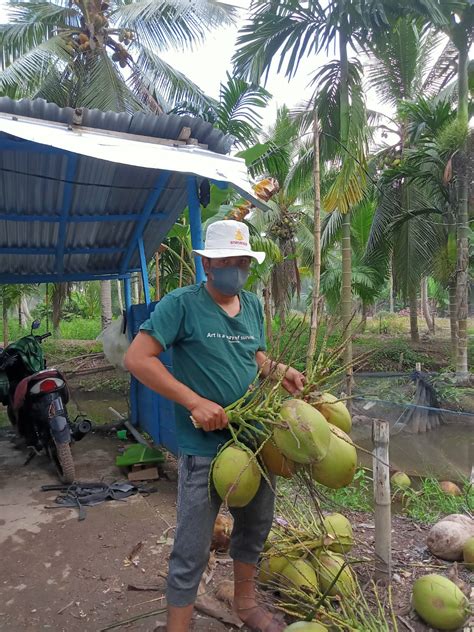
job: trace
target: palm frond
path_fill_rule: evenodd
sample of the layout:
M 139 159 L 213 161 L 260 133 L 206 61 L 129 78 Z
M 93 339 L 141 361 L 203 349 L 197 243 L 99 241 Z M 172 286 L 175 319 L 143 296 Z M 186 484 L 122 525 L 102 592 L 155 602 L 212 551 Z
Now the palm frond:
M 59 36 L 54 36 L 14 60 L 0 72 L 0 94 L 8 94 L 14 98 L 31 97 L 39 88 L 53 67 L 59 64 L 68 62 L 71 58 L 64 39 Z
M 293 77 L 302 58 L 315 54 L 323 44 L 322 36 L 325 25 L 325 14 L 319 2 L 311 0 L 304 4 L 294 0 L 281 1 L 277 0 L 255 0 L 252 4 L 251 20 L 241 29 L 237 41 L 237 49 L 233 58 L 235 70 L 238 75 L 258 83 L 263 77 L 266 81 L 271 67 L 276 61 L 279 53 L 278 73 L 284 68 L 285 77 Z
M 203 41 L 209 30 L 234 23 L 236 16 L 236 9 L 230 5 L 212 0 L 196 0 L 191 3 L 187 0 L 138 0 L 119 3 L 117 8 L 113 13 L 113 20 L 119 27 L 132 29 L 135 33 L 139 43 L 154 51 L 162 51 L 175 48 L 190 48 Z
M 169 111 L 175 104 L 185 102 L 197 110 L 209 108 L 210 100 L 199 87 L 179 71 L 174 68 L 161 57 L 143 45 L 133 66 L 132 73 L 128 80 L 132 90 L 139 100 L 146 103 L 149 98 L 156 101 L 164 111 Z
M 127 85 L 117 67 L 110 58 L 104 49 L 99 49 L 90 54 L 90 56 L 82 69 L 78 69 L 80 87 L 77 96 L 77 106 L 99 109 L 103 111 L 130 112 L 144 109 L 140 102 Z

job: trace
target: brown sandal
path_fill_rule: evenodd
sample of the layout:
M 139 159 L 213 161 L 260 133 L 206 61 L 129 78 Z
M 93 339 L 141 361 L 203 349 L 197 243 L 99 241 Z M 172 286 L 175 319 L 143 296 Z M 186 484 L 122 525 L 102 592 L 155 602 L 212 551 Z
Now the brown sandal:
M 237 615 L 252 632 L 283 632 L 287 627 L 286 623 L 282 620 L 281 615 L 276 615 L 260 606 L 256 606 L 249 609 L 240 609 L 235 611 Z M 271 618 L 262 628 L 261 622 L 270 614 Z M 247 613 L 246 620 L 242 619 L 239 614 L 239 611 Z

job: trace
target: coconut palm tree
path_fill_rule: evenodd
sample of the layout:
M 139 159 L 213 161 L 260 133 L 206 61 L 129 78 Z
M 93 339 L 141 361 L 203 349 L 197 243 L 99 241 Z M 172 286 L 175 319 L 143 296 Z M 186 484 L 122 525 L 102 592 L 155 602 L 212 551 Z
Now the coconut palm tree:
M 97 108 L 102 110 L 123 111 L 149 110 L 159 112 L 168 110 L 176 102 L 185 100 L 194 104 L 204 105 L 207 101 L 203 93 L 194 83 L 164 60 L 161 53 L 171 49 L 190 49 L 203 40 L 208 30 L 233 23 L 236 14 L 233 7 L 214 0 L 197 0 L 191 3 L 186 0 L 62 0 L 31 0 L 26 2 L 8 1 L 9 22 L 0 26 L 0 93 L 15 98 L 40 96 L 61 106 Z
M 371 53 L 367 65 L 369 82 L 376 90 L 380 99 L 396 109 L 396 114 L 391 120 L 391 131 L 399 136 L 396 144 L 382 153 L 385 163 L 398 164 L 410 151 L 410 137 L 408 133 L 409 118 L 404 103 L 413 100 L 418 94 L 433 95 L 452 80 L 455 74 L 453 62 L 453 46 L 448 44 L 437 58 L 433 54 L 440 42 L 439 34 L 433 29 L 427 29 L 422 19 L 404 16 L 396 19 L 387 33 L 373 32 L 367 46 Z M 378 234 L 381 216 L 390 223 L 392 234 L 389 240 L 392 246 L 390 260 L 396 284 L 409 301 L 411 338 L 414 342 L 419 340 L 417 313 L 418 309 L 417 296 L 422 278 L 432 262 L 433 244 L 427 244 L 427 237 L 438 235 L 437 231 L 423 231 L 423 223 L 430 220 L 426 215 L 422 222 L 417 214 L 412 221 L 392 223 L 393 214 L 402 215 L 409 219 L 415 204 L 419 208 L 423 195 L 416 183 L 400 177 L 395 186 L 392 178 L 388 184 L 388 190 L 379 189 L 381 201 L 374 225 L 374 235 Z M 392 218 L 386 213 L 392 206 Z M 373 250 L 374 241 L 369 244 Z

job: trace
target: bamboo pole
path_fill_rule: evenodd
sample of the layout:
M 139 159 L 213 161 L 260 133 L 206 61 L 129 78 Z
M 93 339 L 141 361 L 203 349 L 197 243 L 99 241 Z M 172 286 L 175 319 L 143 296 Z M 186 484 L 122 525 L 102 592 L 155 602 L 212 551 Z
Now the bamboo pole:
M 389 422 L 374 418 L 372 427 L 373 453 L 373 472 L 375 519 L 375 553 L 376 557 L 375 568 L 375 579 L 389 583 L 391 578 L 391 504 L 389 458 Z
M 313 143 L 314 149 L 313 170 L 314 192 L 314 253 L 313 276 L 313 290 L 311 314 L 310 337 L 307 354 L 306 363 L 307 375 L 311 375 L 316 347 L 318 320 L 318 312 L 320 288 L 321 254 L 321 209 L 320 186 L 320 169 L 319 146 L 319 125 L 317 109 L 315 105 L 313 119 Z

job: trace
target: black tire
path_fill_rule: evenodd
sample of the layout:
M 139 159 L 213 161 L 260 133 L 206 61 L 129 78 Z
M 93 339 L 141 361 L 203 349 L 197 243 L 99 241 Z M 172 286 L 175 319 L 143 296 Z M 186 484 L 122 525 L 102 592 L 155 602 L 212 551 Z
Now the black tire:
M 12 426 L 16 427 L 17 423 L 16 417 L 13 410 L 12 406 L 9 403 L 7 406 L 7 415 L 9 420 L 12 425 Z
M 55 460 L 60 478 L 63 483 L 72 483 L 75 479 L 75 466 L 72 455 L 70 443 L 59 443 L 55 442 L 56 457 Z

